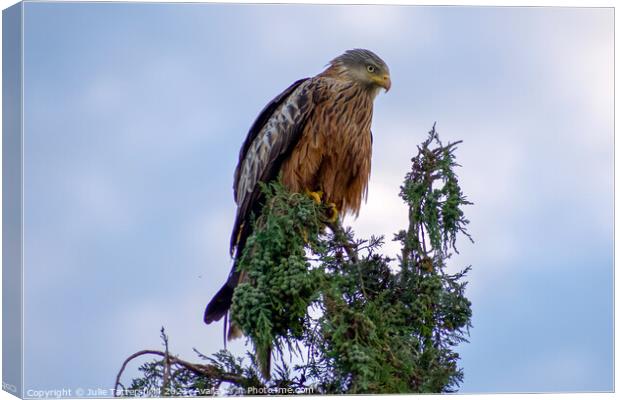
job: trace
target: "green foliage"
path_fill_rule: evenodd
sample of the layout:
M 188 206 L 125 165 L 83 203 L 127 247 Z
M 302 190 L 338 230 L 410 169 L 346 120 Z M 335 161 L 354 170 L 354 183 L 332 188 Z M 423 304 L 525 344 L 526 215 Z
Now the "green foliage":
M 301 339 L 306 321 L 306 316 L 309 305 L 318 298 L 318 292 L 323 276 L 321 270 L 312 268 L 305 254 L 306 246 L 316 241 L 323 227 L 321 219 L 324 214 L 322 207 L 317 205 L 308 195 L 288 192 L 279 184 L 273 183 L 261 186 L 267 199 L 261 215 L 254 221 L 253 228 L 254 234 L 249 237 L 238 267 L 243 272 L 245 277 L 235 289 L 231 314 L 234 321 L 253 342 L 259 362 L 264 370 L 269 363 L 272 345 L 276 344 L 276 349 L 282 353 L 283 344 L 291 345 L 292 341 Z
M 467 339 L 472 314 L 470 301 L 465 297 L 465 276 L 470 267 L 453 274 L 446 272 L 446 261 L 455 249 L 458 234 L 468 236 L 462 207 L 469 204 L 462 192 L 454 169 L 458 166 L 454 154 L 458 142 L 443 146 L 433 126 L 427 140 L 418 147 L 418 153 L 412 160 L 412 170 L 406 175 L 400 194 L 410 210 L 407 228 L 396 234 L 394 239 L 403 245 L 400 255 L 396 261 L 379 253 L 385 239 L 381 236 L 363 240 L 356 240 L 352 231 L 327 221 L 328 207 L 315 203 L 308 195 L 288 192 L 278 182 L 263 186 L 267 201 L 261 215 L 253 222 L 254 232 L 250 237 L 239 264 L 246 278 L 235 291 L 231 316 L 254 346 L 254 353 L 248 353 L 248 366 L 242 367 L 243 361 L 221 352 L 206 360 L 216 371 L 204 382 L 191 377 L 180 385 L 219 385 L 226 381 L 233 393 L 253 394 L 257 387 L 267 390 L 291 390 L 311 393 L 434 393 L 455 391 L 464 378 L 454 347 Z M 266 378 L 263 365 L 274 347 L 274 376 Z M 156 384 L 148 380 L 153 374 L 148 370 L 142 370 L 147 380 L 137 382 L 135 386 Z M 237 380 L 221 380 L 222 374 L 235 375 Z

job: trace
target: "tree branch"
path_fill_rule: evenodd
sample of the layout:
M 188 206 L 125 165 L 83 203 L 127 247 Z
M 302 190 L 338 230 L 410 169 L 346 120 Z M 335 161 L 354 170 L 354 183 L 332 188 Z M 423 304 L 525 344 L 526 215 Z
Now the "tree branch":
M 339 222 L 326 222 L 327 226 L 330 228 L 334 235 L 334 239 L 345 251 L 350 260 L 355 263 L 359 261 L 356 249 L 352 243 L 347 240 L 346 234 L 344 230 Z
M 114 388 L 115 388 L 115 397 L 119 397 L 119 386 L 124 387 L 120 382 L 122 375 L 128 364 L 132 360 L 145 355 L 153 355 L 168 359 L 170 364 L 175 364 L 193 372 L 197 374 L 217 381 L 230 383 L 242 387 L 246 380 L 243 376 L 224 372 L 212 365 L 208 364 L 197 364 L 189 362 L 168 354 L 166 352 L 155 350 L 142 350 L 131 355 L 124 361 L 117 375 Z

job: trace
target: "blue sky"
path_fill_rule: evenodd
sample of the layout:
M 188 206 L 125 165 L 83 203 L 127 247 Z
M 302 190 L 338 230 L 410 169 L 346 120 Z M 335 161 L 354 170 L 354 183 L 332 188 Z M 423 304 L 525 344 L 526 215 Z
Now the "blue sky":
M 235 209 L 232 194 L 232 176 L 240 146 L 248 128 L 265 103 L 296 79 L 320 72 L 329 60 L 349 48 L 364 47 L 377 52 L 390 66 L 393 84 L 389 94 L 380 94 L 375 103 L 373 165 L 368 201 L 357 220 L 347 219 L 360 236 L 383 233 L 389 238 L 406 224 L 406 210 L 397 195 L 415 148 L 435 121 L 443 141 L 464 140 L 457 153 L 463 190 L 475 204 L 467 209 L 475 244 L 461 240 L 461 254 L 451 260 L 451 269 L 473 264 L 468 292 L 474 312 L 470 343 L 460 346 L 465 377 L 461 393 L 613 390 L 613 15 L 611 9 L 376 6 L 244 5 L 97 3 L 25 3 L 25 389 L 111 387 L 122 360 L 136 350 L 160 347 L 159 327 L 166 326 L 173 351 L 191 360 L 193 346 L 208 354 L 221 348 L 221 325 L 206 326 L 201 322 L 204 306 L 227 275 L 230 263 L 227 246 Z M 396 255 L 397 244 L 388 242 L 384 251 Z M 241 353 L 242 341 L 231 347 Z

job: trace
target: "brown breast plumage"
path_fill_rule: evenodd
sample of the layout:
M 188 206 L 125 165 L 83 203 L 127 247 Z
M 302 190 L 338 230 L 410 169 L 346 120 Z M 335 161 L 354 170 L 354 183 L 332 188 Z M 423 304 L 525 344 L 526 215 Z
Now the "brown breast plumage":
M 323 191 L 324 201 L 335 205 L 340 212 L 358 214 L 362 201 L 366 196 L 371 167 L 372 140 L 370 128 L 371 124 L 373 99 L 363 88 L 353 82 L 324 77 L 328 94 L 325 101 L 317 104 L 314 111 L 307 121 L 303 132 L 299 141 L 282 167 L 282 182 L 292 191 Z

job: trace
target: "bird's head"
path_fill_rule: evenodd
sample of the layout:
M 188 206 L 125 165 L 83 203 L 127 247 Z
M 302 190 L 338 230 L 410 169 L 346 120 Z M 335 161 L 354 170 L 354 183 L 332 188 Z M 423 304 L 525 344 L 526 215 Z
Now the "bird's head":
M 384 88 L 387 93 L 391 86 L 391 81 L 389 69 L 385 62 L 373 52 L 363 49 L 354 49 L 347 51 L 330 62 L 330 67 L 335 69 L 342 74 L 364 86 L 376 93 L 380 88 Z

